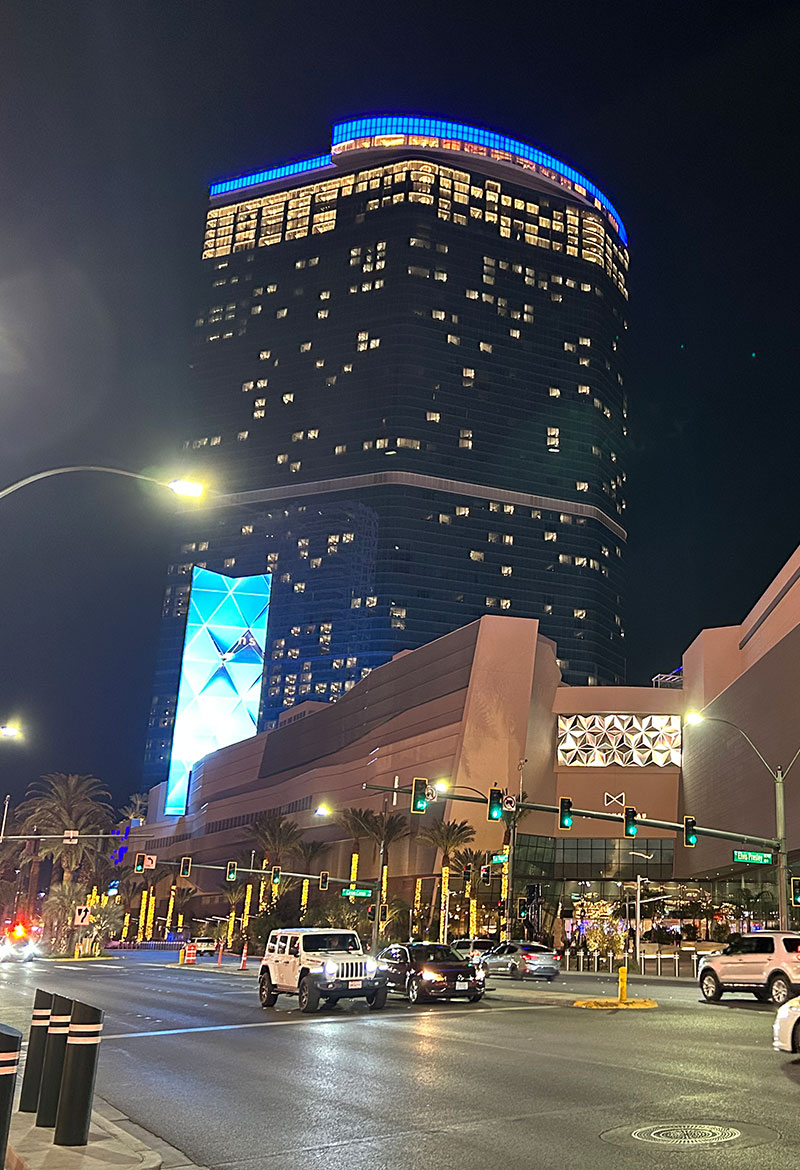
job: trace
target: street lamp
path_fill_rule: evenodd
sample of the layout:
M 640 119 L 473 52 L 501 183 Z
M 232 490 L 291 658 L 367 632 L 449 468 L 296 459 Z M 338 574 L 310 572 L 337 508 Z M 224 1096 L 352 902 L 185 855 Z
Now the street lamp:
M 796 752 L 785 772 L 779 764 L 773 769 L 745 731 L 732 721 L 723 718 L 705 715 L 700 712 L 688 712 L 683 721 L 692 727 L 707 722 L 721 723 L 734 729 L 742 736 L 773 778 L 775 786 L 775 797 L 776 837 L 778 845 L 778 898 L 779 928 L 784 931 L 788 929 L 788 866 L 785 811 L 784 780 L 800 755 L 800 747 Z
M 0 736 L 7 738 L 18 738 L 21 734 L 21 728 L 16 725 L 10 724 L 0 726 Z
M 200 498 L 204 491 L 204 486 L 200 483 L 188 480 L 179 479 L 164 481 L 152 476 L 120 469 L 91 465 L 75 465 L 50 469 L 31 475 L 8 486 L 0 491 L 0 499 L 9 495 L 34 482 L 60 475 L 79 472 L 96 472 L 115 475 L 152 483 L 166 488 L 179 495 Z
M 331 811 L 329 807 L 325 804 L 321 804 L 314 810 L 314 815 L 318 817 L 326 817 L 330 815 Z

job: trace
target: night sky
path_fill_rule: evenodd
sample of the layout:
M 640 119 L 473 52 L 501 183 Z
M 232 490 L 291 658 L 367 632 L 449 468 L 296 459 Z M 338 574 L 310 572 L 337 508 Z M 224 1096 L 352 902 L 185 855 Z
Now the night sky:
M 621 210 L 631 244 L 629 397 L 633 456 L 628 468 L 629 590 L 626 625 L 631 683 L 672 669 L 701 627 L 739 623 L 799 542 L 800 489 L 796 472 L 800 415 L 796 346 L 800 272 L 797 243 L 800 9 L 796 3 L 558 4 L 277 4 L 198 0 L 120 3 L 6 0 L 0 63 L 0 486 L 53 465 L 84 463 L 171 472 L 186 433 L 188 364 L 207 185 L 211 180 L 326 152 L 333 121 L 377 111 L 429 114 L 495 129 L 547 149 L 589 175 Z M 121 801 L 138 787 L 174 498 L 113 477 L 72 476 L 33 486 L 0 503 L 0 721 L 25 724 L 26 742 L 0 741 L 0 797 L 48 771 L 94 772 Z

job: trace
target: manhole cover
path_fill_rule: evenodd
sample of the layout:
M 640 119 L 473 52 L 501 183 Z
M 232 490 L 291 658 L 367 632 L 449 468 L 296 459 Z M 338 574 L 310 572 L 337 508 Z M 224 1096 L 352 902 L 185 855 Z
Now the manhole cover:
M 741 1137 L 741 1130 L 728 1126 L 705 1124 L 679 1123 L 641 1127 L 632 1131 L 631 1135 L 635 1140 L 674 1147 L 693 1147 L 703 1145 L 720 1144 L 733 1141 Z
M 646 1143 L 650 1148 L 675 1151 L 709 1148 L 713 1146 L 736 1149 L 759 1145 L 779 1140 L 781 1135 L 775 1130 L 757 1124 L 721 1122 L 712 1123 L 696 1122 L 663 1122 L 632 1127 L 628 1124 L 600 1133 L 601 1141 L 616 1145 L 642 1148 L 641 1143 Z

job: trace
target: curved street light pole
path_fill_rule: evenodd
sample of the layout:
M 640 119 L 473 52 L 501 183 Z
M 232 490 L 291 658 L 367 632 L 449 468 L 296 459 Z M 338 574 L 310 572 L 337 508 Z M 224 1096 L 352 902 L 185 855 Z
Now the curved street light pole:
M 785 778 L 800 756 L 800 747 L 795 753 L 785 772 L 779 764 L 774 770 L 749 736 L 741 727 L 729 720 L 700 714 L 694 722 L 717 722 L 733 728 L 742 736 L 773 778 L 775 789 L 776 838 L 778 842 L 778 873 L 777 877 L 779 929 L 784 931 L 789 929 L 788 921 L 789 913 L 788 886 L 789 882 L 785 811 Z
M 163 481 L 151 476 L 121 469 L 90 465 L 75 465 L 50 469 L 31 475 L 8 486 L 0 491 L 0 500 L 35 482 L 64 474 L 80 472 L 96 472 L 115 475 L 151 483 L 167 488 L 176 494 L 190 496 L 197 498 L 203 494 L 203 485 L 192 481 L 184 480 Z

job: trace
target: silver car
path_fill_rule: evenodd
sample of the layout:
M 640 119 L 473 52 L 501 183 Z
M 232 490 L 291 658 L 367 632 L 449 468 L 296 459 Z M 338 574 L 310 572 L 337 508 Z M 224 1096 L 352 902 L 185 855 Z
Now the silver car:
M 517 978 L 528 976 L 544 978 L 552 982 L 560 972 L 560 955 L 551 948 L 539 943 L 515 940 L 500 945 L 483 955 L 479 962 L 488 975 L 507 975 Z

